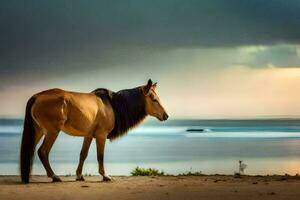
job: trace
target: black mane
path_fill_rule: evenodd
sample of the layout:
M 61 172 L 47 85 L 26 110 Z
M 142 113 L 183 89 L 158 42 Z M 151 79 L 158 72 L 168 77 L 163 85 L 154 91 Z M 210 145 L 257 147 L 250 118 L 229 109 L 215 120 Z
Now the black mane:
M 146 117 L 145 104 L 145 100 L 143 92 L 142 87 L 137 87 L 137 88 L 122 90 L 117 92 L 113 92 L 109 90 L 101 88 L 93 91 L 96 95 L 102 99 L 106 103 L 110 103 L 113 109 L 115 116 L 115 125 L 113 130 L 109 133 L 107 138 L 113 140 L 127 133 L 128 130 L 136 125 L 142 121 Z

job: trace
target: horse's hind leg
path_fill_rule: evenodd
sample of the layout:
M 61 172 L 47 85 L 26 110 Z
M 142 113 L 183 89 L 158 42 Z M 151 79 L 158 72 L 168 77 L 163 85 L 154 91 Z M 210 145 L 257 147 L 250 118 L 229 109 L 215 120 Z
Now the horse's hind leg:
M 38 144 L 44 133 L 43 134 L 43 129 L 41 128 L 36 124 L 35 125 L 35 146 Z
M 84 179 L 82 175 L 82 170 L 84 162 L 88 154 L 88 152 L 92 139 L 92 138 L 85 137 L 84 140 L 80 154 L 80 159 L 76 172 L 77 177 L 76 178 L 77 181 L 84 181 Z
M 49 154 L 52 147 L 58 135 L 58 132 L 54 133 L 52 133 L 48 132 L 45 136 L 43 143 L 39 149 L 38 152 L 39 157 L 43 165 L 46 170 L 47 174 L 47 176 L 52 178 L 53 180 L 53 182 L 59 182 L 62 180 L 56 175 L 55 175 L 50 165 L 49 160 Z

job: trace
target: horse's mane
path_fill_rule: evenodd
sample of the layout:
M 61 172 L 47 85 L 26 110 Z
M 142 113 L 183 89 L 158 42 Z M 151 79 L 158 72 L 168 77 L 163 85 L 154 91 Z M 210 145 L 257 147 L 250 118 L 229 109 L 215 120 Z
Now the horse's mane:
M 113 109 L 115 117 L 115 125 L 112 131 L 108 134 L 107 138 L 113 140 L 127 133 L 128 130 L 133 127 L 140 123 L 146 116 L 145 105 L 145 100 L 143 92 L 142 87 L 136 87 L 138 88 L 128 89 L 122 90 L 117 92 L 113 92 L 107 89 L 101 88 L 92 91 L 105 102 L 103 103 L 110 103 Z

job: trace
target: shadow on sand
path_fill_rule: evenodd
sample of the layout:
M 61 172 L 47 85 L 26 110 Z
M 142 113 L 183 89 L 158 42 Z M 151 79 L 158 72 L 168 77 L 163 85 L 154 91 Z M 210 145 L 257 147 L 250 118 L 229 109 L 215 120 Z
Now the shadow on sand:
M 62 182 L 52 182 L 50 178 L 44 177 L 46 176 L 36 177 L 32 178 L 32 179 L 29 184 L 26 184 L 22 183 L 20 177 L 16 176 L 2 176 L 0 183 L 0 185 L 28 185 L 45 184 L 55 184 L 68 183 L 72 183 L 76 182 L 81 183 L 109 183 L 104 181 L 98 180 L 93 181 L 91 180 L 79 181 L 73 180 L 69 179 L 65 180 L 63 178 Z

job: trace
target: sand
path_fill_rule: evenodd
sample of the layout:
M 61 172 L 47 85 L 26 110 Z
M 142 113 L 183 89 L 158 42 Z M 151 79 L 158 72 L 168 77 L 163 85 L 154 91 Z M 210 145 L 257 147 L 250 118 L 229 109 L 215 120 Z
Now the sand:
M 235 178 L 232 176 L 174 176 L 152 177 L 113 177 L 114 181 L 110 182 L 101 182 L 99 176 L 94 176 L 86 177 L 86 181 L 82 182 L 76 182 L 74 177 L 61 177 L 64 182 L 58 183 L 50 183 L 51 180 L 44 176 L 33 176 L 30 184 L 21 184 L 18 176 L 0 176 L 0 200 L 12 200 L 19 199 L 28 200 L 39 199 L 43 200 L 70 199 L 74 200 L 79 199 L 91 200 L 98 199 L 104 200 L 105 199 L 115 200 L 124 199 L 206 199 L 210 200 L 217 199 L 225 200 L 229 199 L 233 200 L 237 199 L 282 199 L 286 200 L 291 199 L 300 199 L 300 177 L 295 177 L 271 176 L 257 177 L 247 176 L 239 178 Z

